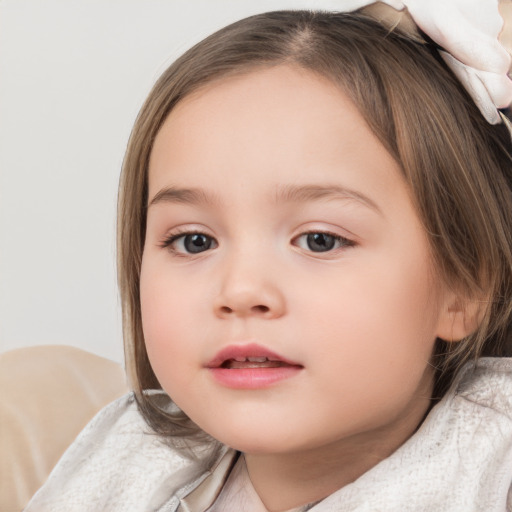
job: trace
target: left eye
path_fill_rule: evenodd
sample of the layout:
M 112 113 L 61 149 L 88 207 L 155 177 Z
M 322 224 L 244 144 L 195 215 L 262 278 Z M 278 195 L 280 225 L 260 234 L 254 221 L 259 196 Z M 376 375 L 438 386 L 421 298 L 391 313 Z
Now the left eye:
M 182 234 L 173 236 L 164 243 L 164 247 L 168 247 L 173 250 L 173 252 L 185 254 L 196 254 L 215 248 L 217 245 L 215 239 L 203 233 L 190 233 L 186 234 Z
M 351 241 L 343 237 L 323 232 L 312 232 L 308 233 L 305 233 L 296 238 L 296 243 L 300 248 L 315 252 L 326 252 L 343 247 L 353 245 Z

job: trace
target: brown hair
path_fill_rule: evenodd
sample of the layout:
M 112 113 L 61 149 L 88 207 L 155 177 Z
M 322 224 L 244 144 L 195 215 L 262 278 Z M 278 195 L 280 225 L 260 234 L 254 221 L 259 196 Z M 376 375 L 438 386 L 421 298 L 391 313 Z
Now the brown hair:
M 120 184 L 118 223 L 119 284 L 122 302 L 126 357 L 140 409 L 151 426 L 160 434 L 189 437 L 201 431 L 182 413 L 164 412 L 155 401 L 155 396 L 142 390 L 162 388 L 149 363 L 143 336 L 139 294 L 139 279 L 145 235 L 149 159 L 155 137 L 170 112 L 181 99 L 214 80 L 264 67 L 290 63 L 328 78 L 348 94 L 381 142 L 400 165 L 430 242 L 435 265 L 441 277 L 464 296 L 484 301 L 482 322 L 475 333 L 458 343 L 437 339 L 433 361 L 437 368 L 435 396 L 442 396 L 465 361 L 485 355 L 506 355 L 506 329 L 510 328 L 512 303 L 512 183 L 510 135 L 503 125 L 492 126 L 487 123 L 463 88 L 439 57 L 436 48 L 427 41 L 409 37 L 400 30 L 389 30 L 364 13 L 332 13 L 301 11 L 280 11 L 250 17 L 222 29 L 193 47 L 166 70 L 154 87 L 140 112 L 132 132 L 125 158 Z

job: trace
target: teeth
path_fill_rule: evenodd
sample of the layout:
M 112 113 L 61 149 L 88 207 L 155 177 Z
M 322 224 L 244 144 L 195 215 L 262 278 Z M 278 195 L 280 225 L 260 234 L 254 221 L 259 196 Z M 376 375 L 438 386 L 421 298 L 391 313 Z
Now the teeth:
M 245 361 L 253 362 L 262 363 L 267 361 L 268 359 L 265 357 L 236 357 L 235 356 L 234 361 L 239 362 L 247 362 Z

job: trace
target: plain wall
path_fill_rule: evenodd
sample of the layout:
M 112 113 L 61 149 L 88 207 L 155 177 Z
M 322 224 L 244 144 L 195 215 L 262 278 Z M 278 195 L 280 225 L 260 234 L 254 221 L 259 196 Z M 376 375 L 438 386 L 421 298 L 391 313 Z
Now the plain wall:
M 19 347 L 46 344 L 69 344 L 118 361 L 122 360 L 120 311 L 115 272 L 115 215 L 118 176 L 131 126 L 142 103 L 153 83 L 170 62 L 194 43 L 226 24 L 254 13 L 283 8 L 339 8 L 341 0 L 201 0 L 1 0 L 0 5 L 0 352 Z M 348 8 L 361 2 L 348 0 L 342 4 Z

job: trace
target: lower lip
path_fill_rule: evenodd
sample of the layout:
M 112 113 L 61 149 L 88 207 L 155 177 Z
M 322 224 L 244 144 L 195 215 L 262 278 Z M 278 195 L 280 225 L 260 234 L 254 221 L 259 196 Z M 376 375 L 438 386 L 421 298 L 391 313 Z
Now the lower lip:
M 211 368 L 209 369 L 213 377 L 224 386 L 236 389 L 260 389 L 269 387 L 279 382 L 290 378 L 297 375 L 303 367 L 297 366 L 282 366 L 284 367 L 264 368 L 242 368 L 233 369 L 223 368 Z

